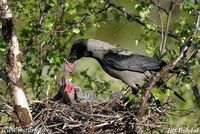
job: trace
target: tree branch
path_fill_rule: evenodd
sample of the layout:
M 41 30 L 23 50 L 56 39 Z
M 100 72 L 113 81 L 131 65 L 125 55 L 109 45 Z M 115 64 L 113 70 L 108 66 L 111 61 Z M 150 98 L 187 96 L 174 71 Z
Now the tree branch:
M 76 22 L 74 19 L 69 25 L 68 23 L 69 27 L 67 27 L 67 28 L 63 30 L 58 30 L 54 32 L 58 33 L 61 33 L 66 32 L 71 28 L 77 26 L 75 25 L 79 25 L 86 22 L 87 25 L 87 21 L 90 15 L 91 14 L 85 13 L 82 17 L 82 18 L 80 22 Z M 96 11 L 95 15 L 96 13 L 96 15 L 101 13 L 107 10 L 107 9 L 111 6 L 106 3 L 104 6 L 97 11 Z M 75 33 L 72 37 L 72 39 L 74 35 L 75 37 Z
M 51 7 L 50 5 L 46 4 L 43 10 L 41 8 L 40 12 L 40 16 L 38 22 L 36 26 L 36 29 L 35 34 L 34 32 L 31 38 L 30 38 L 26 44 L 26 45 L 23 51 L 23 54 L 27 54 L 30 47 L 32 46 L 33 42 L 35 42 L 35 41 L 37 37 L 42 31 L 42 25 L 44 21 L 44 18 L 47 13 Z
M 132 14 L 127 10 L 123 7 L 116 4 L 111 1 L 113 0 L 108 0 L 109 7 L 112 7 L 116 9 L 122 13 L 128 17 L 126 18 L 129 18 L 133 20 L 139 24 L 145 27 L 146 28 L 148 28 L 146 23 L 143 22 L 140 16 L 133 14 Z M 179 37 L 180 36 L 178 36 L 170 31 L 167 32 L 167 36 L 168 36 L 178 41 L 179 42 L 181 41 Z M 157 31 L 159 34 L 162 34 L 162 29 L 161 31 L 159 27 Z
M 151 95 L 151 91 L 152 89 L 161 78 L 163 76 L 167 76 L 168 72 L 174 68 L 185 56 L 185 55 L 192 43 L 194 39 L 196 34 L 199 30 L 200 26 L 199 27 L 200 23 L 200 14 L 198 14 L 196 22 L 196 27 L 193 33 L 186 42 L 182 45 L 182 49 L 181 49 L 179 54 L 178 54 L 174 60 L 172 60 L 170 64 L 164 67 L 161 71 L 157 73 L 155 77 L 154 77 L 149 81 L 147 86 L 146 91 L 143 96 L 142 96 L 140 105 L 138 115 L 140 118 L 143 117 L 145 109 L 145 104 L 146 106 L 147 101 Z
M 192 84 L 193 93 L 196 99 L 197 103 L 200 109 L 200 90 L 197 85 L 195 81 L 193 79 Z
M 197 103 L 200 109 L 200 89 L 199 89 L 197 84 L 195 80 L 192 76 L 191 69 L 190 72 L 189 72 L 191 80 L 192 80 L 192 84 L 193 94 L 195 97 Z
M 163 24 L 164 26 L 162 16 L 160 8 L 158 8 L 158 12 L 161 26 L 161 44 L 159 45 L 162 45 L 162 43 L 164 36 L 164 28 Z M 158 4 L 156 5 L 160 6 L 160 0 L 158 0 Z M 168 14 L 167 13 L 167 15 L 168 15 Z
M 170 4 L 169 13 L 167 15 L 167 20 L 166 24 L 165 29 L 161 29 L 165 31 L 162 31 L 163 35 L 162 33 L 162 38 L 160 48 L 160 52 L 159 50 L 160 54 L 160 57 L 162 57 L 165 51 L 167 38 L 167 34 L 169 29 L 170 21 L 172 13 L 175 7 L 174 3 L 175 4 L 172 0 Z
M 163 11 L 167 16 L 169 14 L 167 10 L 160 6 L 161 5 L 156 3 L 152 0 L 149 1 L 160 10 Z M 160 3 L 160 1 L 157 2 Z

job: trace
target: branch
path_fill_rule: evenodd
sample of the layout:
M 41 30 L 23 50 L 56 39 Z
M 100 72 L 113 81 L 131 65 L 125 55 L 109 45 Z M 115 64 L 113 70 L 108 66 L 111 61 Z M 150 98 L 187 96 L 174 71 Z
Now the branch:
M 8 86 L 9 84 L 11 91 L 12 89 L 12 96 L 14 103 L 16 116 L 17 116 L 21 126 L 24 127 L 28 125 L 32 122 L 32 118 L 29 109 L 27 100 L 25 95 L 23 91 L 23 87 L 22 72 L 21 70 L 22 66 L 21 62 L 22 56 L 19 46 L 18 40 L 15 31 L 15 21 L 11 12 L 11 11 L 8 6 L 7 1 L 8 0 L 0 0 L 0 16 L 2 23 L 2 34 L 7 46 L 6 63 L 6 68 L 5 73 L 7 74 L 8 78 Z
M 142 96 L 138 115 L 140 118 L 143 117 L 145 109 L 145 104 L 146 106 L 147 101 L 149 98 L 150 97 L 152 88 L 156 85 L 157 81 L 159 81 L 161 78 L 161 76 L 167 76 L 168 72 L 171 70 L 184 58 L 186 53 L 191 45 L 194 39 L 196 34 L 199 30 L 200 26 L 199 27 L 200 23 L 200 14 L 198 14 L 196 22 L 196 27 L 193 33 L 186 42 L 182 45 L 182 50 L 181 48 L 180 52 L 174 60 L 172 60 L 172 62 L 168 65 L 163 68 L 160 72 L 156 73 L 156 76 L 151 79 L 148 83 L 145 94 Z
M 30 47 L 32 46 L 33 42 L 35 42 L 35 41 L 37 37 L 42 31 L 42 25 L 44 21 L 44 18 L 47 13 L 51 7 L 50 5 L 46 4 L 43 10 L 41 8 L 40 12 L 40 16 L 38 22 L 36 26 L 36 29 L 35 34 L 34 32 L 31 38 L 30 38 L 26 44 L 26 46 L 23 51 L 23 54 L 27 54 Z
M 160 4 L 157 4 L 152 0 L 149 1 L 160 10 L 163 11 L 167 16 L 169 14 L 167 10 L 160 6 Z M 161 2 L 159 1 L 158 1 L 159 3 Z
M 162 45 L 164 38 L 164 28 L 163 24 L 164 26 L 163 22 L 162 15 L 160 11 L 160 8 L 158 8 L 158 12 L 160 20 L 161 30 L 161 41 L 160 45 L 162 46 Z M 160 6 L 160 0 L 158 0 L 158 6 Z M 160 57 L 161 55 L 161 50 L 160 52 Z M 165 34 L 166 36 L 166 31 Z M 168 15 L 168 14 L 167 13 L 167 15 Z
M 60 26 L 59 23 L 60 25 L 62 18 L 63 20 L 65 10 L 65 6 L 63 9 L 62 7 L 62 12 L 61 13 L 59 12 L 60 13 L 56 16 L 59 17 L 55 20 L 58 20 L 54 22 L 53 31 L 52 29 L 52 34 L 50 36 L 50 40 L 48 44 L 49 44 L 49 46 L 53 45 L 54 40 L 56 36 L 58 30 Z
M 91 14 L 85 13 L 86 14 L 82 15 L 82 18 L 80 22 L 76 22 L 74 19 L 70 24 L 69 23 L 67 28 L 63 30 L 58 30 L 54 32 L 59 33 L 67 32 L 69 29 L 73 27 L 78 26 L 83 23 L 86 23 L 87 25 L 87 21 L 90 15 Z M 95 15 L 97 15 L 107 10 L 107 9 L 111 6 L 106 3 L 102 8 L 98 9 L 98 11 L 96 11 Z M 71 38 L 68 40 L 72 40 L 70 39 L 72 38 L 77 34 L 73 34 Z
M 200 109 L 200 89 L 199 89 L 197 84 L 193 77 L 191 76 L 193 75 L 190 75 L 192 80 L 192 84 L 193 94 L 195 97 L 197 103 Z
M 111 1 L 113 0 L 108 0 L 109 7 L 112 7 L 116 9 L 127 16 L 127 18 L 130 18 L 139 24 L 145 27 L 146 28 L 148 28 L 146 23 L 143 22 L 140 16 L 133 14 L 132 14 L 127 10 L 123 7 L 116 4 Z M 178 41 L 179 43 L 181 40 L 178 35 L 175 34 L 170 31 L 167 32 L 167 36 L 168 36 Z M 157 31 L 159 34 L 162 34 L 162 32 L 159 27 Z
M 167 38 L 167 34 L 169 29 L 170 21 L 172 13 L 175 7 L 174 3 L 175 4 L 173 1 L 171 1 L 170 6 L 170 10 L 168 14 L 167 15 L 167 20 L 165 28 L 165 31 L 163 28 L 162 31 L 163 29 L 162 34 L 162 38 L 160 48 L 160 57 L 162 57 L 165 51 Z

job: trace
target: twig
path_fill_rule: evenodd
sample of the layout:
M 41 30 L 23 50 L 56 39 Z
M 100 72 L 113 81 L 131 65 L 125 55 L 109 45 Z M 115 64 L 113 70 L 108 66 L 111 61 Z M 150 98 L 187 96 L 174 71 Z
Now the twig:
M 66 132 L 59 128 L 54 128 L 59 131 L 61 131 L 58 133 L 66 133 Z
M 46 133 L 48 133 L 47 128 L 44 123 L 45 122 L 46 122 L 47 118 L 45 121 L 40 121 L 42 122 L 43 129 L 44 128 Z
M 185 64 L 187 64 L 191 59 L 195 57 L 198 52 L 198 50 L 194 49 L 192 51 L 184 63 Z M 183 64 L 183 66 L 184 66 L 184 65 Z M 180 67 L 179 66 L 179 68 L 180 68 Z
M 164 38 L 164 29 L 163 22 L 162 15 L 160 11 L 160 8 L 158 8 L 159 18 L 160 18 L 161 30 L 161 41 L 160 46 L 162 46 Z M 158 4 L 160 7 L 160 0 L 158 0 Z M 160 51 L 160 56 L 161 54 L 161 49 Z M 168 15 L 168 14 L 167 13 L 167 15 Z M 165 35 L 166 35 L 166 34 L 165 33 Z
M 4 104 L 0 105 L 0 112 L 5 113 L 10 116 L 14 113 L 13 112 L 14 108 L 11 106 L 7 104 Z
M 170 112 L 167 112 L 167 114 L 175 116 L 180 117 L 186 116 L 192 113 L 196 113 L 194 111 L 190 110 L 172 110 L 172 111 L 170 114 Z M 171 113 L 173 112 L 178 112 L 175 114 L 176 113 Z
M 162 31 L 163 35 L 162 33 L 162 38 L 160 48 L 160 57 L 162 57 L 165 51 L 166 46 L 167 34 L 169 29 L 170 21 L 172 13 L 175 8 L 175 4 L 174 6 L 175 2 L 174 4 L 173 1 L 171 1 L 168 15 L 167 16 L 167 20 L 166 24 L 165 29 L 161 29 L 164 31 Z
M 8 100 L 7 100 L 1 95 L 0 94 L 0 98 L 4 100 L 6 102 L 8 102 Z
M 99 124 L 93 127 L 95 128 L 98 129 L 96 128 L 101 128 L 112 124 L 112 123 L 116 121 L 114 120 L 107 122 L 100 124 Z
M 47 126 L 47 128 L 49 128 L 57 126 L 63 125 L 63 123 L 59 123 L 55 124 Z
M 29 103 L 30 104 L 38 103 L 43 104 L 43 101 L 39 100 L 30 100 Z
M 70 128 L 74 128 L 82 126 L 82 124 L 77 124 L 73 125 L 65 125 Z
M 53 109 L 47 109 L 40 111 L 34 118 L 35 121 L 37 118 L 38 117 L 42 114 L 46 112 L 47 111 L 53 111 Z
M 69 24 L 67 25 L 69 25 L 66 29 L 62 30 L 57 30 L 54 32 L 58 33 L 61 33 L 66 32 L 71 28 L 76 27 L 74 26 L 79 25 L 87 21 L 89 16 L 91 15 L 87 13 L 86 13 L 82 15 L 82 18 L 80 22 L 76 22 L 75 20 L 73 21 Z M 95 13 L 96 15 L 101 13 L 107 10 L 110 6 L 111 5 L 108 5 L 107 3 Z
M 92 115 L 96 117 L 109 118 L 117 119 L 121 116 L 116 115 L 116 116 L 103 115 L 98 114 L 94 114 Z
M 98 11 L 95 13 L 97 14 L 101 13 L 107 10 L 110 6 L 109 2 L 105 4 L 103 8 L 102 8 Z
M 149 1 L 160 10 L 162 10 L 167 16 L 169 14 L 167 10 L 160 6 L 160 1 L 158 0 L 158 4 L 156 3 L 152 0 Z

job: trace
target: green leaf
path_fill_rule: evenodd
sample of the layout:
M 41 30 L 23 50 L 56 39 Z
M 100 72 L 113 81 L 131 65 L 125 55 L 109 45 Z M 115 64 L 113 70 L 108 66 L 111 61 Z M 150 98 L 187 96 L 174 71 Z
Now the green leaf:
M 120 17 L 119 13 L 115 11 L 113 14 L 113 17 L 115 21 L 119 22 L 120 18 Z
M 138 46 L 139 42 L 139 40 L 137 38 L 135 41 L 135 45 Z
M 57 4 L 57 0 L 50 0 L 49 3 L 50 6 L 53 7 Z
M 78 28 L 74 28 L 73 27 L 72 32 L 77 34 L 80 33 L 80 29 Z

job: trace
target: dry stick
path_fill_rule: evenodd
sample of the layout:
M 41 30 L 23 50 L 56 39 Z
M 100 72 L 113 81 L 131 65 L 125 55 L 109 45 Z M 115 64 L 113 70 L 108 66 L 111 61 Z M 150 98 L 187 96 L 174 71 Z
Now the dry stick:
M 54 128 L 59 131 L 59 133 L 67 133 L 61 129 L 59 128 Z M 48 133 L 50 133 L 49 131 Z M 56 132 L 53 132 L 56 133 Z M 58 133 L 58 132 L 57 133 Z
M 22 66 L 21 62 L 22 58 L 22 54 L 19 48 L 19 44 L 17 36 L 15 30 L 15 21 L 13 17 L 12 13 L 8 6 L 7 0 L 0 0 L 0 16 L 2 23 L 2 31 L 3 37 L 6 43 L 7 52 L 6 57 L 6 67 L 5 71 L 8 78 L 8 84 L 9 86 L 12 91 L 12 98 L 15 106 L 14 107 L 16 116 L 19 121 L 19 123 L 15 121 L 16 125 L 24 127 L 28 126 L 32 121 L 32 117 L 30 113 L 28 103 L 25 94 L 23 90 L 22 70 Z
M 107 126 L 112 125 L 115 121 L 116 120 L 113 120 L 99 124 L 93 127 L 96 129 L 97 129 Z
M 141 17 L 137 15 L 131 13 L 123 7 L 118 5 L 113 2 L 111 1 L 113 0 L 108 0 L 109 7 L 112 7 L 116 9 L 127 16 L 127 18 L 129 18 L 133 20 L 139 24 L 147 28 L 147 24 L 146 23 L 142 21 Z M 180 36 L 178 36 L 170 31 L 168 29 L 167 36 L 172 38 L 178 41 L 179 42 L 181 41 L 179 37 Z M 159 27 L 157 31 L 157 32 L 161 34 L 162 32 Z
M 185 55 L 192 43 L 195 37 L 195 36 L 199 29 L 200 19 L 200 14 L 198 13 L 196 24 L 196 28 L 191 37 L 186 41 L 182 47 L 181 51 L 180 52 L 176 58 L 168 65 L 164 67 L 161 71 L 156 74 L 156 76 L 152 78 L 149 82 L 147 87 L 146 90 L 145 94 L 142 96 L 140 105 L 138 115 L 141 119 L 142 118 L 144 114 L 145 108 L 145 104 L 146 106 L 147 101 L 149 98 L 150 97 L 152 88 L 157 84 L 155 83 L 161 79 L 161 76 L 166 76 L 164 75 L 168 74 L 169 70 L 173 69 L 180 61 Z
M 169 29 L 170 21 L 172 13 L 175 8 L 176 5 L 173 4 L 176 4 L 172 2 L 174 1 L 171 1 L 170 6 L 169 10 L 170 9 L 168 16 L 167 14 L 167 20 L 166 24 L 165 29 L 162 29 L 162 34 L 163 32 L 162 37 L 160 48 L 160 57 L 162 57 L 164 53 L 166 47 L 167 35 Z

